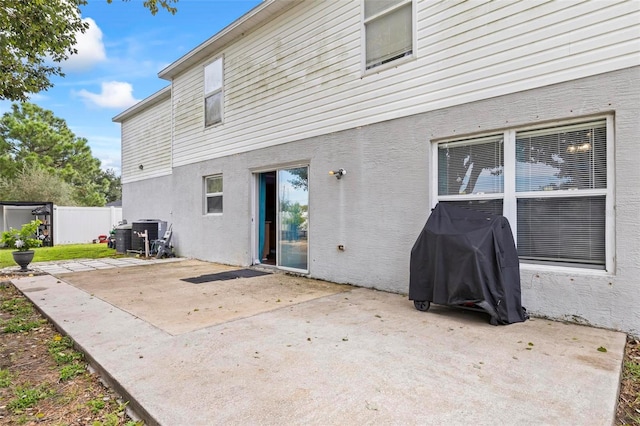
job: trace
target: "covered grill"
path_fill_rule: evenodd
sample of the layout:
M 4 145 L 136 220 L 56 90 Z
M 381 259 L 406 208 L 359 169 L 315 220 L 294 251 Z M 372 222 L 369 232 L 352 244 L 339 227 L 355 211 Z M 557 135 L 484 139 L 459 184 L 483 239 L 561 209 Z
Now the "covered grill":
M 411 251 L 409 298 L 419 310 L 428 310 L 431 302 L 438 304 L 479 309 L 487 312 L 491 317 L 491 324 L 506 324 L 525 321 L 528 317 L 525 310 L 521 305 L 521 294 L 518 256 L 508 220 L 504 217 L 439 202 L 433 210 L 426 224 Z

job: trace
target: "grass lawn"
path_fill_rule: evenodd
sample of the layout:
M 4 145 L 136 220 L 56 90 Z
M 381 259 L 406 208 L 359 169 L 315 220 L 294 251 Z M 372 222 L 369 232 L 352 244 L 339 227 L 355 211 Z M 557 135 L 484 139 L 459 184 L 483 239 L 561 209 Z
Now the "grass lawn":
M 68 245 L 60 245 L 52 247 L 43 247 L 35 248 L 35 255 L 32 262 L 39 262 L 60 260 L 77 259 L 83 258 L 88 259 L 93 259 L 109 257 L 121 257 L 116 253 L 115 249 L 108 248 L 106 244 L 70 244 Z M 16 266 L 12 256 L 12 249 L 0 249 L 0 268 L 11 266 Z

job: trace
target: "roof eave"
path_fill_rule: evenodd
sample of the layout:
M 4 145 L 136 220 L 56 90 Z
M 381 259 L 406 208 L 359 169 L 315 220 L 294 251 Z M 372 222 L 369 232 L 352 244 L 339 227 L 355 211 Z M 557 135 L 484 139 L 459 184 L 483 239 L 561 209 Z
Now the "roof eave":
M 196 63 L 205 59 L 231 42 L 242 36 L 247 32 L 263 24 L 282 11 L 304 0 L 264 0 L 263 2 L 252 9 L 220 31 L 162 70 L 158 73 L 158 77 L 163 79 L 170 80 L 178 74 Z
M 170 98 L 171 94 L 171 86 L 169 85 L 146 98 L 130 107 L 121 113 L 112 118 L 112 121 L 115 122 L 121 123 L 128 118 L 144 109 L 149 107 L 163 100 Z

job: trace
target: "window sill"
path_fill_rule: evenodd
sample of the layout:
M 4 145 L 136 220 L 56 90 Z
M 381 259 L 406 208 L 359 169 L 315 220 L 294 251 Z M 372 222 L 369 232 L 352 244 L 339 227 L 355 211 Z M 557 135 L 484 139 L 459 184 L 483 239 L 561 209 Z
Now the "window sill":
M 361 79 L 371 75 L 397 67 L 416 60 L 415 54 L 414 55 L 406 56 L 390 62 L 369 69 L 365 69 L 361 75 Z
M 551 265 L 536 264 L 530 263 L 520 262 L 520 267 L 521 271 L 532 273 L 538 272 L 545 273 L 560 273 L 564 275 L 575 275 L 590 276 L 609 277 L 613 277 L 616 275 L 603 269 L 595 269 L 575 267 Z
M 204 128 L 205 131 L 219 127 L 223 125 L 223 121 L 220 122 L 208 125 L 205 125 Z
M 205 213 L 204 216 L 207 217 L 218 217 L 223 216 L 223 213 Z

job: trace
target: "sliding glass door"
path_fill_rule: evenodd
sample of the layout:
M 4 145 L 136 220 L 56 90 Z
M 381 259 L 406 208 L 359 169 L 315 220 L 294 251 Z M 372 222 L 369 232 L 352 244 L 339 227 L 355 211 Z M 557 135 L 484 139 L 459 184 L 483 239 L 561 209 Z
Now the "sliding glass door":
M 278 265 L 287 268 L 308 271 L 308 233 L 309 219 L 308 210 L 309 204 L 308 181 L 308 166 L 278 170 L 278 228 L 279 232 L 278 239 Z

